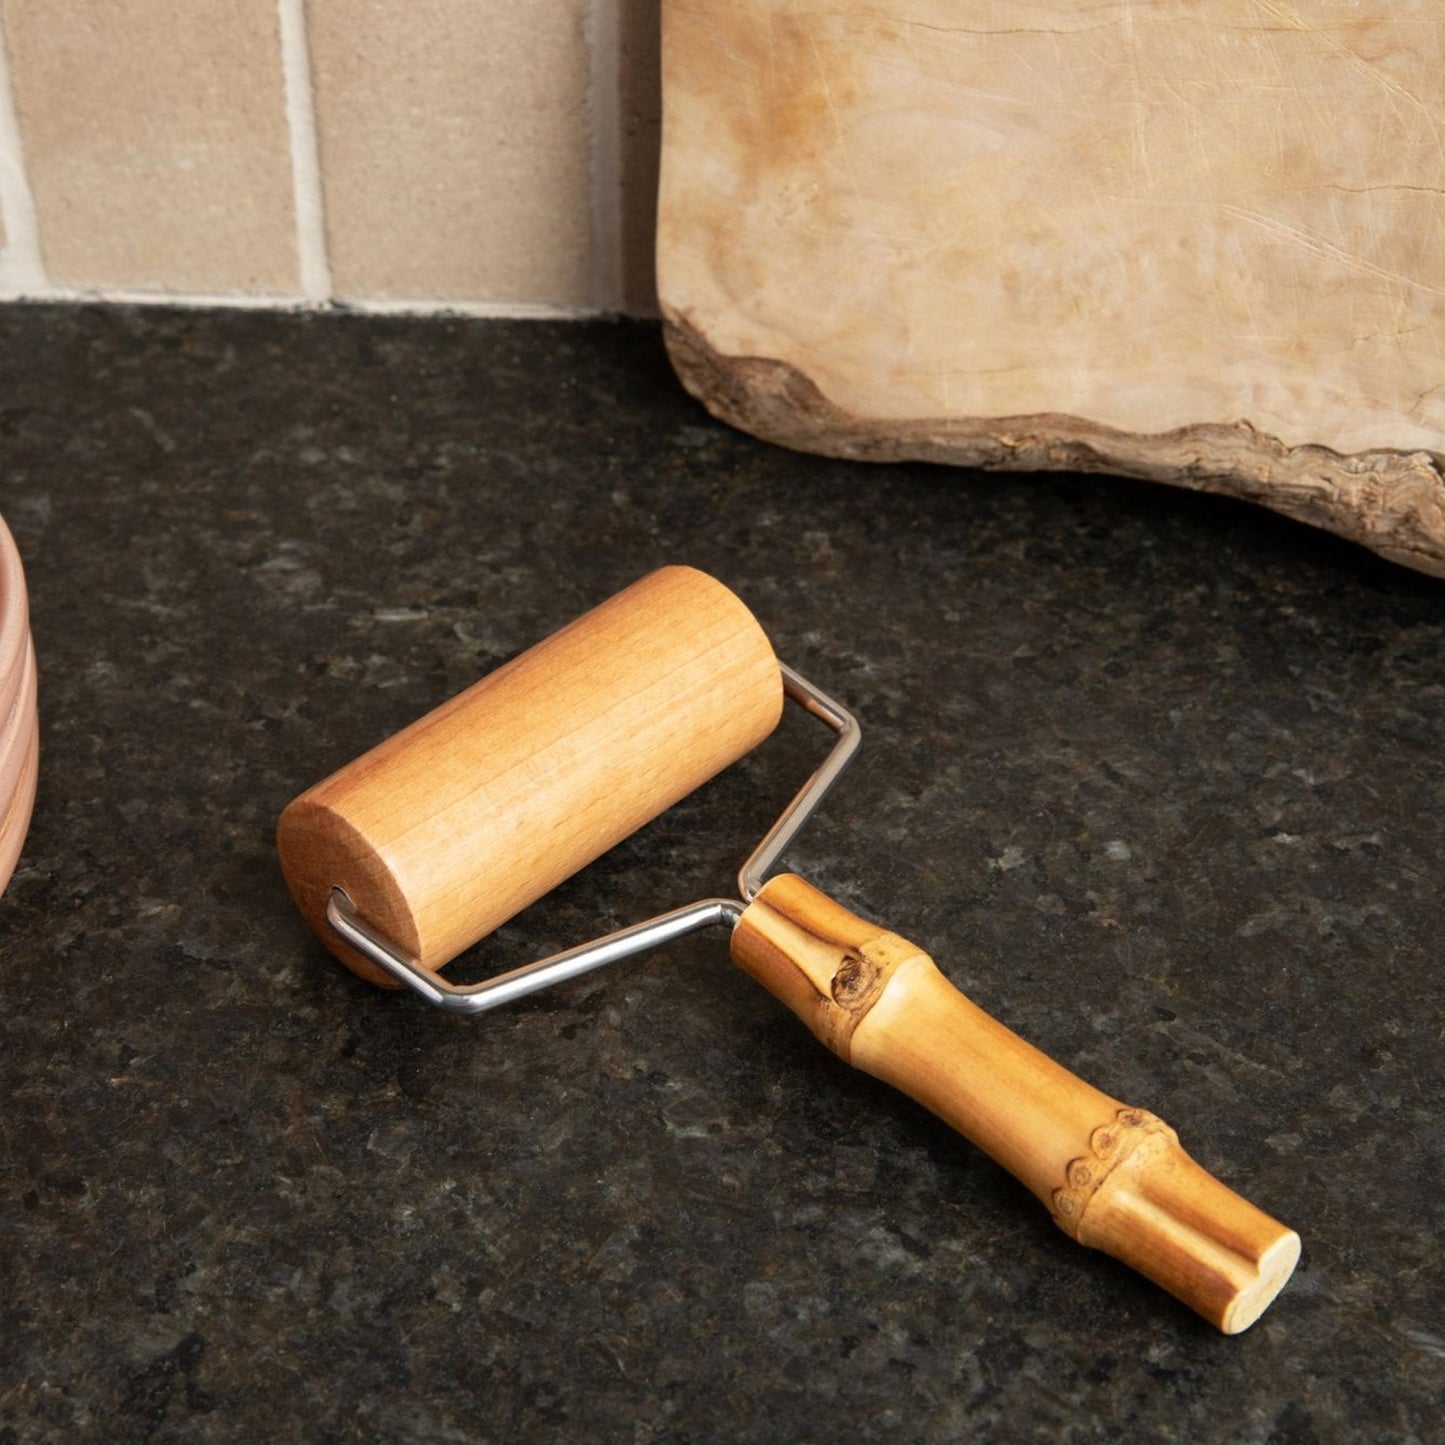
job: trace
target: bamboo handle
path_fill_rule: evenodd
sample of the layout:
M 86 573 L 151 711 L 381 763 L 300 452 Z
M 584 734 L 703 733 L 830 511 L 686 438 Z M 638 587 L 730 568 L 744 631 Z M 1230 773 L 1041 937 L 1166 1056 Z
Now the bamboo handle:
M 1094 1089 L 1003 1026 L 959 993 L 917 946 L 851 913 L 794 875 L 769 881 L 743 915 L 733 932 L 732 955 L 741 967 L 785 1002 L 841 1059 L 901 1089 L 965 1135 L 1026 1184 L 1069 1237 L 1117 1257 L 1169 1291 L 1228 1335 L 1253 1323 L 1288 1281 L 1300 1253 L 1299 1236 L 1223 1185 L 1188 1156 L 1167 1123 Z

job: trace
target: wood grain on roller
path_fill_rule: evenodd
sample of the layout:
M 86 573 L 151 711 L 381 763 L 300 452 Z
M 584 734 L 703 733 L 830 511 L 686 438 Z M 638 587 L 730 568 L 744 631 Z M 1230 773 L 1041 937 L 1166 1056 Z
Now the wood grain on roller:
M 343 887 L 364 920 L 430 969 L 441 966 L 761 742 L 777 724 L 783 699 L 780 670 L 766 636 L 747 608 L 724 586 L 692 568 L 668 567 L 650 574 L 298 797 L 283 812 L 277 835 L 282 866 L 296 903 L 328 947 L 360 975 L 385 986 L 392 981 L 335 939 L 323 918 L 330 889 Z

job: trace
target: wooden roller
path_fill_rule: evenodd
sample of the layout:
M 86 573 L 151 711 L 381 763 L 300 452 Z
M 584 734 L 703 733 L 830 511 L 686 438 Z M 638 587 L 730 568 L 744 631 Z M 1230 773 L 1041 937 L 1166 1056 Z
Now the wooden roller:
M 540 643 L 294 800 L 282 814 L 277 838 L 282 863 L 294 899 L 328 947 L 360 975 L 389 987 L 395 982 L 337 939 L 324 922 L 331 887 L 343 888 L 366 921 L 428 968 L 436 970 L 761 742 L 779 722 L 783 693 L 778 666 L 766 636 L 746 607 L 726 588 L 698 570 L 672 566 L 653 573 Z
M 651 574 L 294 800 L 281 816 L 277 846 L 292 895 L 322 940 L 350 967 L 378 984 L 393 979 L 338 939 L 326 919 L 332 889 L 342 889 L 363 923 L 427 970 L 435 970 L 765 738 L 777 724 L 784 690 L 778 663 L 756 619 L 728 589 L 697 571 L 673 566 Z M 1299 1237 L 1216 1180 L 1189 1157 L 1164 1122 L 1096 1090 L 1017 1037 L 959 994 L 919 948 L 854 914 L 787 874 L 766 883 L 746 908 L 736 907 L 731 953 L 738 964 L 788 1005 L 840 1058 L 902 1089 L 975 1142 L 1035 1192 L 1067 1235 L 1128 1262 L 1229 1334 L 1251 1325 L 1288 1280 L 1300 1253 Z

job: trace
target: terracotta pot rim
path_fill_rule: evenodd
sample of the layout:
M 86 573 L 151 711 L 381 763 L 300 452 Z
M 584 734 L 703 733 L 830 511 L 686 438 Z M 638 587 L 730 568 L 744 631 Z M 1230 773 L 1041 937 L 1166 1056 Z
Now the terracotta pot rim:
M 10 532 L 0 517 L 0 893 L 9 884 L 29 827 L 38 777 L 38 719 L 36 695 L 36 664 L 29 626 L 28 599 L 21 559 Z
M 20 556 L 4 520 L 0 516 L 0 719 L 7 713 L 21 684 L 29 638 L 28 599 Z

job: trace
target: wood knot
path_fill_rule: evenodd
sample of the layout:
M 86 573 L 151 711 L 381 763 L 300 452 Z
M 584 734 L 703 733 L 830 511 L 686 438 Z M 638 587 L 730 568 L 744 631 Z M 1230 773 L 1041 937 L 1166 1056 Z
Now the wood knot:
M 833 1001 L 840 1007 L 852 1011 L 868 1000 L 876 989 L 879 979 L 878 968 L 858 953 L 849 952 L 836 970 L 831 981 L 830 990 Z

